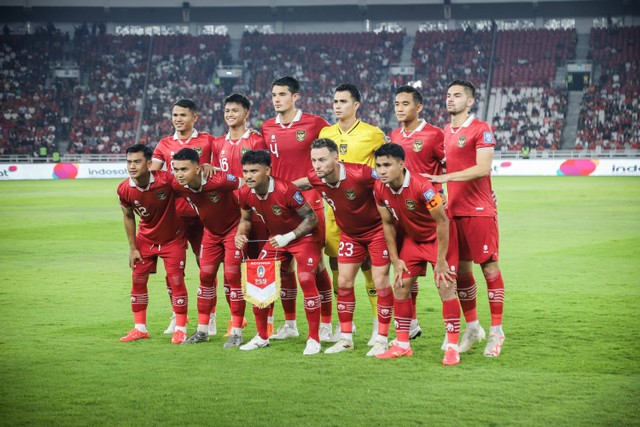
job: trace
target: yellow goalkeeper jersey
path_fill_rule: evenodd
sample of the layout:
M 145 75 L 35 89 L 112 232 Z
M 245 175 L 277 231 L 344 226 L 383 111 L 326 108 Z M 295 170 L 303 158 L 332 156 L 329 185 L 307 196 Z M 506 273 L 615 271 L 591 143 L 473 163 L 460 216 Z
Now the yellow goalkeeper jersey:
M 343 132 L 338 123 L 325 127 L 320 131 L 319 138 L 330 138 L 338 145 L 339 159 L 342 162 L 362 164 L 375 168 L 375 159 L 374 152 L 383 144 L 387 142 L 386 137 L 381 129 L 356 119 L 354 125 L 347 132 Z

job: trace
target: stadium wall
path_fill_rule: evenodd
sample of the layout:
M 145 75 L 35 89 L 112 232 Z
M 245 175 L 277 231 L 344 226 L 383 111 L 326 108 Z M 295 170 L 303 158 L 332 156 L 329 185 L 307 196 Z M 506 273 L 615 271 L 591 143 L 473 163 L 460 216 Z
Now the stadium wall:
M 492 176 L 640 176 L 640 159 L 548 159 L 532 160 L 519 159 L 509 160 L 499 159 L 493 161 L 492 169 Z M 35 164 L 5 163 L 0 165 L 0 181 L 31 180 L 109 178 L 126 179 L 128 175 L 125 164 L 103 163 L 57 163 Z

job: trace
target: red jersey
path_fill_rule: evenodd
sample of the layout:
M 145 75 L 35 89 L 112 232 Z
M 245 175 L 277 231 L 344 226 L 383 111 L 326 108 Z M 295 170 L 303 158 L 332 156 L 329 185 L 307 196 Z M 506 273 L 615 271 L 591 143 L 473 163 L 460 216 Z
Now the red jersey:
M 262 135 L 272 154 L 272 166 L 273 176 L 280 178 L 288 182 L 292 182 L 299 178 L 306 177 L 308 172 L 312 167 L 310 155 L 310 146 L 324 127 L 329 126 L 326 120 L 318 116 L 304 113 L 299 109 L 292 122 L 286 125 L 281 123 L 279 115 L 264 122 L 262 126 Z
M 207 133 L 200 133 L 194 129 L 191 137 L 185 141 L 181 141 L 176 131 L 172 136 L 161 139 L 154 151 L 153 156 L 153 160 L 164 165 L 168 171 L 172 172 L 173 167 L 172 163 L 174 154 L 183 148 L 190 148 L 195 150 L 200 156 L 200 164 L 210 163 L 212 155 L 212 146 L 214 137 Z M 179 216 L 198 216 L 186 201 L 179 197 L 176 200 L 176 206 Z
M 146 188 L 137 187 L 132 178 L 124 180 L 118 187 L 117 192 L 120 205 L 125 208 L 132 208 L 140 218 L 137 233 L 149 241 L 159 244 L 166 244 L 182 234 L 181 223 L 176 215 L 175 200 L 172 189 L 173 176 L 166 171 L 152 171 L 149 184 Z
M 402 127 L 393 130 L 390 135 L 391 141 L 402 146 L 405 152 L 405 167 L 416 174 L 421 173 L 426 173 L 434 175 L 442 175 L 442 164 L 444 160 L 444 134 L 441 129 L 428 123 L 423 118 L 418 127 L 412 132 L 407 134 Z
M 235 195 L 234 190 L 238 189 L 240 180 L 236 176 L 220 171 L 218 171 L 209 178 L 200 189 L 195 190 L 181 185 L 173 178 L 173 190 L 182 196 L 191 206 L 200 218 L 203 224 L 212 234 L 220 236 L 225 236 L 238 225 L 240 217 L 239 206 Z
M 452 129 L 450 123 L 445 126 L 444 135 L 447 172 L 457 172 L 476 165 L 476 151 L 481 150 L 493 150 L 495 146 L 495 138 L 489 124 L 476 119 L 472 114 L 462 126 L 456 129 Z M 489 176 L 466 182 L 447 182 L 448 198 L 448 208 L 453 216 L 496 216 L 497 212 L 492 195 L 491 177 Z
M 310 183 L 324 198 L 334 211 L 337 224 L 342 231 L 351 236 L 359 236 L 381 228 L 381 220 L 373 196 L 374 185 L 378 178 L 376 171 L 366 165 L 350 163 L 340 163 L 340 177 L 338 182 L 334 185 L 328 183 L 323 179 L 318 178 L 314 170 L 308 171 L 308 178 Z
M 393 217 L 404 229 L 405 234 L 417 242 L 428 242 L 436 239 L 436 224 L 429 211 L 442 204 L 442 199 L 428 179 L 417 174 L 413 175 L 409 170 L 405 170 L 405 178 L 402 186 L 396 191 L 380 181 L 376 181 L 374 188 L 374 196 L 378 207 L 386 207 Z
M 299 226 L 303 219 L 297 212 L 308 202 L 295 185 L 286 182 L 280 179 L 274 178 L 270 178 L 269 187 L 267 193 L 263 196 L 256 194 L 254 190 L 245 186 L 241 188 L 239 193 L 240 207 L 246 211 L 252 211 L 253 215 L 257 215 L 267 226 L 272 236 L 280 234 L 282 235 L 290 232 Z M 316 226 L 311 234 L 314 238 L 314 240 L 321 241 L 320 234 Z
M 217 138 L 213 141 L 212 158 L 212 165 L 219 167 L 223 172 L 227 172 L 238 177 L 243 177 L 242 170 L 241 159 L 243 154 L 250 150 L 262 149 L 267 150 L 268 148 L 262 136 L 247 130 L 240 139 L 235 141 L 231 139 L 229 134 Z

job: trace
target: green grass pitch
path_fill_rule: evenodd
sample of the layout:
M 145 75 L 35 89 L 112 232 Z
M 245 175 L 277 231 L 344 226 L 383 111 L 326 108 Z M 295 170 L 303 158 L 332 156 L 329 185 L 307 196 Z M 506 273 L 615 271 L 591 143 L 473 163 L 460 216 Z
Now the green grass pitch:
M 494 360 L 482 357 L 482 345 L 465 354 L 457 367 L 441 367 L 443 329 L 439 302 L 431 279 L 422 278 L 418 311 L 424 335 L 413 342 L 414 358 L 384 361 L 364 357 L 373 317 L 360 280 L 357 285 L 356 350 L 348 354 L 302 356 L 305 339 L 274 343 L 267 349 L 248 353 L 223 349 L 222 333 L 203 345 L 173 346 L 162 332 L 171 315 L 162 270 L 150 280 L 149 327 L 152 339 L 124 344 L 117 340 L 133 326 L 129 303 L 130 271 L 127 266 L 127 246 L 113 180 L 0 182 L 0 303 L 3 326 L 0 336 L 0 412 L 3 425 L 173 425 L 268 426 L 557 425 L 639 425 L 640 383 L 640 340 L 636 334 L 640 299 L 640 180 L 636 178 L 493 178 L 499 198 L 502 270 L 506 285 L 505 325 L 506 339 L 502 356 Z M 190 254 L 186 282 L 191 295 L 190 333 L 196 319 L 197 268 Z M 488 328 L 489 320 L 485 282 L 477 269 L 480 320 Z M 219 289 L 219 330 L 224 330 L 230 312 Z M 251 310 L 245 339 L 255 335 Z M 301 335 L 307 334 L 303 311 L 298 312 Z M 281 323 L 282 313 L 278 304 L 276 324 Z

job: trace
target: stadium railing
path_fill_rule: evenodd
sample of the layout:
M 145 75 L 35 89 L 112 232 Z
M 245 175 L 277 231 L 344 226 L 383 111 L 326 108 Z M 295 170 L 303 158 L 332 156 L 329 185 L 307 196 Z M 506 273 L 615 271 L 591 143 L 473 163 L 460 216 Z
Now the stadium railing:
M 640 158 L 640 150 L 607 150 L 599 152 L 592 150 L 553 150 L 541 151 L 532 150 L 529 155 L 530 159 L 578 158 L 587 158 L 592 159 L 603 158 L 615 158 L 619 159 L 626 158 Z M 65 155 L 61 156 L 60 163 L 96 163 L 125 162 L 127 157 L 123 154 L 83 154 L 79 155 Z M 38 157 L 38 158 L 27 155 L 2 155 L 0 158 L 0 163 L 37 163 L 52 162 L 51 157 L 44 158 Z M 517 151 L 504 151 L 496 150 L 494 154 L 494 159 L 518 159 L 523 158 L 522 153 Z

